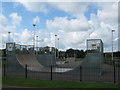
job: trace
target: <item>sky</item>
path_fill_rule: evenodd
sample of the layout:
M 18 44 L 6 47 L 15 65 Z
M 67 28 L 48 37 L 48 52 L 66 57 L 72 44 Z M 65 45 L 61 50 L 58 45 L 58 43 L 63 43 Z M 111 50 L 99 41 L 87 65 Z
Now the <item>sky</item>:
M 118 3 L 116 2 L 24 2 L 21 0 L 15 0 L 18 2 L 1 2 L 0 5 L 0 12 L 1 10 L 0 17 L 0 28 L 1 36 L 0 34 L 1 41 L 0 48 L 5 48 L 5 43 L 10 42 L 16 42 L 18 44 L 28 45 L 32 45 L 33 43 L 34 31 L 35 29 L 35 35 L 38 36 L 38 40 L 35 40 L 38 42 L 38 46 L 41 47 L 47 46 L 54 47 L 55 45 L 55 36 L 56 34 L 58 39 L 59 38 L 59 49 L 61 50 L 65 50 L 70 48 L 87 50 L 86 49 L 86 40 L 89 39 L 102 39 L 102 40 L 104 44 L 104 51 L 106 52 L 110 52 L 111 50 L 111 34 L 112 34 L 111 30 L 116 30 L 113 34 L 114 51 L 118 51 Z M 9 38 L 8 32 L 11 32 L 10 37 L 10 41 L 9 41 L 8 36 Z M 58 47 L 57 42 L 58 44 L 58 40 L 56 38 L 56 47 Z M 32 24 L 36 24 L 35 28 Z

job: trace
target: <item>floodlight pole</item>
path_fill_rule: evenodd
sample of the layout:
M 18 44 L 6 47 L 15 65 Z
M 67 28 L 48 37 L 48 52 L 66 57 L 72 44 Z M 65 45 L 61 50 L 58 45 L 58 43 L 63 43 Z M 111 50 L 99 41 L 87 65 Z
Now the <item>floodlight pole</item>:
M 58 60 L 59 58 L 59 37 L 58 39 Z
M 33 24 L 34 30 L 33 42 L 34 48 L 34 52 L 35 50 L 35 28 L 36 24 Z
M 38 36 L 36 36 L 36 45 L 38 51 Z
M 56 39 L 57 35 L 55 35 L 55 60 L 56 58 Z
M 116 75 L 115 71 L 116 73 L 115 68 L 115 61 L 113 59 L 113 34 L 115 31 L 116 30 L 112 30 L 112 59 L 114 67 L 114 71 L 113 69 L 114 73 L 113 75 L 114 79 L 114 84 L 116 81 Z
M 113 34 L 115 31 L 116 30 L 112 30 L 112 62 L 113 60 Z
M 12 32 L 8 32 L 8 42 L 10 42 L 10 33 Z

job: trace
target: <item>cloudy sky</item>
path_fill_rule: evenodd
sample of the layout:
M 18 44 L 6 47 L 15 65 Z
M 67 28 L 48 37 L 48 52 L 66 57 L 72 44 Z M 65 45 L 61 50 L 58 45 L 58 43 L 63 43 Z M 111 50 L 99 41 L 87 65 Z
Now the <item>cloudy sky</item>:
M 0 45 L 0 49 L 1 48 L 5 47 L 5 43 L 8 42 L 8 32 L 10 31 L 11 33 L 10 40 L 19 44 L 24 44 L 28 45 L 33 44 L 33 34 L 35 28 L 35 31 L 37 37 L 38 35 L 39 41 L 38 39 L 40 48 L 41 47 L 46 46 L 55 46 L 55 33 L 59 39 L 59 47 L 61 50 L 65 50 L 69 48 L 83 49 L 86 50 L 86 40 L 95 38 L 96 39 L 102 39 L 104 44 L 104 51 L 108 52 L 111 51 L 111 30 L 113 29 L 115 30 L 114 35 L 114 50 L 118 52 L 118 3 L 116 2 L 23 2 L 19 0 L 16 1 L 18 2 L 1 2 L 0 5 L 0 12 L 1 10 L 0 17 L 0 30 L 1 34 L 0 36 L 2 44 Z M 36 24 L 36 28 L 31 25 L 35 23 Z

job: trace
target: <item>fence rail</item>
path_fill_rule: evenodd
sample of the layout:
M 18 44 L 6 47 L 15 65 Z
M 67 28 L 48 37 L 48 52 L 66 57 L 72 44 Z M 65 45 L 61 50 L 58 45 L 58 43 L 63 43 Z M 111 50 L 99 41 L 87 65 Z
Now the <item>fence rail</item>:
M 74 69 L 71 69 L 71 71 L 69 66 L 69 68 L 67 67 L 63 68 L 62 66 L 62 68 L 54 67 L 53 66 L 49 67 L 50 71 L 49 72 L 43 71 L 45 70 L 41 71 L 34 71 L 28 70 L 28 67 L 35 68 L 38 66 L 31 66 L 25 65 L 25 67 L 21 69 L 18 69 L 22 67 L 15 65 L 6 65 L 4 64 L 2 68 L 4 78 L 6 76 L 17 77 L 28 78 L 32 78 L 46 80 L 57 80 L 72 81 L 88 82 L 103 82 L 118 83 L 118 73 L 119 67 L 111 66 L 112 65 L 107 65 L 105 64 L 102 69 L 102 71 L 103 71 L 101 75 L 99 73 L 99 76 L 96 72 L 95 74 L 96 71 L 95 70 L 93 75 L 92 72 L 93 74 L 93 70 L 89 71 L 92 73 L 90 74 L 85 74 L 85 72 L 82 72 L 85 70 L 80 66 L 78 67 L 80 68 L 74 71 Z M 70 71 L 65 72 L 65 69 L 67 69 Z M 56 70 L 58 71 L 55 71 Z

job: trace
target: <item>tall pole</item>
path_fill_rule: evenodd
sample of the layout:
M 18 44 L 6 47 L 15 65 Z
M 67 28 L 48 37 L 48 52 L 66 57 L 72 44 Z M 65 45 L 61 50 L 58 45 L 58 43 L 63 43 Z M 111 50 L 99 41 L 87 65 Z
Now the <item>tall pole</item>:
M 34 52 L 35 50 L 35 28 L 36 24 L 33 24 L 34 30 L 33 42 L 34 48 Z
M 58 39 L 58 60 L 59 58 L 59 37 Z
M 10 33 L 12 32 L 8 32 L 8 42 L 10 42 Z
M 37 52 L 38 50 L 38 36 L 36 36 L 36 42 Z
M 57 35 L 55 35 L 55 60 L 56 58 L 56 39 Z
M 116 30 L 112 30 L 112 62 L 113 60 L 113 34 L 115 31 Z
M 113 59 L 113 34 L 115 31 L 116 30 L 112 30 L 112 59 L 114 67 L 114 71 L 113 69 L 114 73 L 113 74 L 114 80 L 114 84 L 116 82 L 116 78 L 115 69 L 115 63 Z

